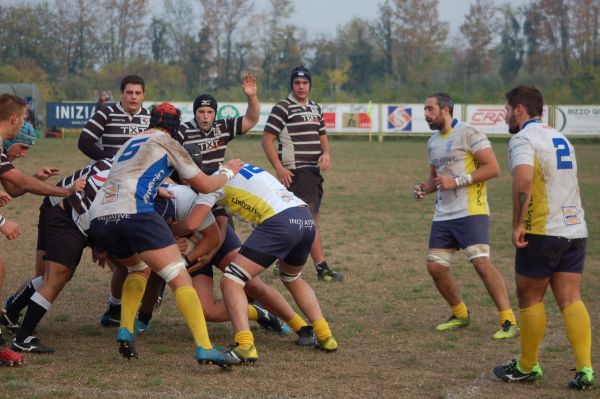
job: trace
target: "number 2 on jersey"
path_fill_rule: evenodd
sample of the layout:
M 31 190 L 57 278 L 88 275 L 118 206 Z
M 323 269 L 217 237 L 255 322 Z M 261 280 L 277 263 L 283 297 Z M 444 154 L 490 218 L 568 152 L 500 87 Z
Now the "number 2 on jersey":
M 140 147 L 141 144 L 149 139 L 149 137 L 142 137 L 142 138 L 131 140 L 127 146 L 124 150 L 122 154 L 117 161 L 118 162 L 125 161 L 130 159 L 135 156 L 138 151 L 139 151 Z
M 553 144 L 556 149 L 557 169 L 572 169 L 573 165 L 572 161 L 564 159 L 570 156 L 571 154 L 568 144 L 565 139 L 558 137 L 560 138 L 553 138 L 552 141 Z

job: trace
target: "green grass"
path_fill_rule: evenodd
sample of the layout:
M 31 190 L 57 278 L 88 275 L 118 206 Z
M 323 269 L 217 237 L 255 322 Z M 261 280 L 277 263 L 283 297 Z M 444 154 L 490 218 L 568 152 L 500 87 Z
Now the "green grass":
M 335 355 L 293 345 L 294 337 L 275 336 L 252 326 L 260 358 L 255 367 L 237 367 L 229 373 L 195 363 L 192 339 L 175 306 L 173 295 L 169 291 L 161 308 L 155 313 L 150 333 L 137 338 L 141 358 L 127 362 L 118 356 L 114 339 L 117 330 L 100 327 L 97 320 L 105 307 L 109 286 L 110 272 L 93 264 L 87 249 L 75 274 L 36 331 L 44 343 L 57 349 L 51 356 L 27 356 L 29 364 L 19 369 L 3 369 L 0 375 L 0 397 L 157 398 L 401 398 L 493 398 L 502 397 L 553 398 L 576 397 L 564 387 L 573 374 L 574 361 L 562 325 L 562 319 L 550 292 L 545 298 L 549 321 L 539 359 L 546 374 L 540 385 L 507 385 L 496 380 L 490 372 L 494 366 L 518 356 L 519 341 L 493 342 L 490 337 L 498 328 L 498 315 L 474 269 L 459 253 L 452 267 L 472 316 L 471 325 L 454 333 L 437 333 L 433 327 L 450 316 L 449 308 L 436 291 L 424 265 L 433 206 L 433 197 L 418 203 L 412 199 L 412 186 L 425 178 L 428 171 L 426 145 L 423 140 L 386 141 L 382 144 L 332 139 L 333 169 L 325 175 L 325 191 L 320 227 L 329 263 L 347 276 L 341 285 L 319 282 L 309 261 L 303 275 L 313 287 L 340 346 Z M 600 143 L 579 141 L 576 145 L 582 194 L 590 236 L 582 291 L 595 327 L 600 313 L 600 301 L 598 297 L 600 254 L 600 164 L 597 160 Z M 22 236 L 15 242 L 0 241 L 7 272 L 1 301 L 32 275 L 39 197 L 30 195 L 15 199 L 1 213 L 21 224 Z M 492 259 L 509 285 L 511 300 L 515 307 L 513 260 L 514 252 L 510 239 L 510 176 L 507 170 L 506 140 L 492 142 L 503 171 L 500 177 L 490 182 Z M 88 163 L 76 148 L 76 139 L 49 140 L 39 140 L 27 158 L 15 164 L 29 174 L 43 166 L 59 166 L 66 174 Z M 236 138 L 227 155 L 270 169 L 257 138 Z M 210 336 L 216 344 L 230 344 L 233 338 L 229 323 L 209 324 Z M 288 301 L 292 298 L 268 270 L 263 279 L 277 288 Z M 237 229 L 244 238 L 250 229 L 238 222 Z M 595 349 L 600 337 L 595 328 L 593 335 Z M 593 361 L 599 360 L 594 348 Z M 593 390 L 584 397 L 595 397 Z

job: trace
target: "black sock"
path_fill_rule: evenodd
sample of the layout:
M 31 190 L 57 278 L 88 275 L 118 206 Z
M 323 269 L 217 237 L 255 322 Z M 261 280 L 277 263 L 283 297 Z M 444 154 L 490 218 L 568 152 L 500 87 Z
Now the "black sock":
M 148 313 L 145 313 L 140 310 L 138 313 L 138 320 L 139 320 L 147 325 L 148 325 L 150 321 L 152 318 L 152 312 Z
M 11 320 L 18 318 L 20 313 L 28 304 L 30 299 L 35 292 L 35 289 L 31 280 L 30 280 L 26 286 L 21 290 L 16 292 L 7 300 L 6 305 L 6 311 Z
M 320 263 L 315 263 L 315 266 L 318 272 L 323 272 L 321 271 L 327 270 L 329 269 L 326 261 L 324 261 Z
M 16 341 L 22 341 L 32 335 L 35 329 L 49 308 L 51 304 L 37 292 L 32 297 L 28 304 L 28 308 L 22 323 L 16 335 Z

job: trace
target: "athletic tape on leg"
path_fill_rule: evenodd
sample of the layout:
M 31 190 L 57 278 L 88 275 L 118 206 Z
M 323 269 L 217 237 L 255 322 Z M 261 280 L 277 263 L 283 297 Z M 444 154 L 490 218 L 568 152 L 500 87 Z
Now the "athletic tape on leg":
M 450 267 L 450 262 L 452 257 L 452 253 L 451 252 L 435 250 L 436 249 L 430 249 L 426 257 L 427 261 L 433 262 L 437 264 L 439 264 L 446 267 Z
M 246 284 L 252 277 L 247 271 L 240 266 L 232 262 L 225 268 L 224 272 L 224 276 L 234 281 L 244 287 Z
M 182 258 L 178 261 L 170 264 L 165 267 L 156 273 L 164 279 L 167 284 L 174 279 L 182 270 L 186 272 L 185 262 Z
M 302 274 L 302 271 L 301 271 L 297 273 L 287 273 L 280 269 L 279 274 L 280 279 L 281 281 L 286 283 L 290 283 L 300 278 Z
M 477 244 L 469 246 L 465 249 L 467 258 L 469 261 L 475 258 L 482 257 L 489 257 L 490 255 L 490 246 L 486 244 Z
M 132 266 L 127 266 L 128 273 L 129 272 L 137 272 L 142 271 L 148 267 L 143 261 L 141 261 L 137 264 Z

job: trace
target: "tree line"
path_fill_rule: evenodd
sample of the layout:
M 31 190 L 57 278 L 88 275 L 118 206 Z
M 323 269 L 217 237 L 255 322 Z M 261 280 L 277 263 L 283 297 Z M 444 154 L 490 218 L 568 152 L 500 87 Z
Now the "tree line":
M 148 0 L 44 0 L 0 6 L 0 83 L 33 82 L 39 86 L 46 100 L 94 100 L 98 92 L 111 89 L 116 94 L 121 76 L 135 72 L 147 80 L 146 99 L 188 101 L 201 92 L 211 92 L 219 98 L 235 101 L 244 100 L 239 87 L 242 73 L 247 70 L 257 74 L 261 99 L 274 101 L 289 93 L 289 71 L 298 64 L 305 64 L 313 73 L 313 97 L 322 102 L 396 101 L 407 102 L 420 101 L 432 92 L 447 91 L 459 102 L 502 102 L 504 92 L 516 83 L 527 83 L 541 86 L 548 103 L 600 103 L 599 0 L 533 0 L 517 8 L 491 0 L 473 0 L 457 34 L 451 35 L 448 23 L 440 20 L 437 0 L 383 0 L 378 2 L 378 16 L 374 19 L 355 18 L 338 27 L 335 34 L 310 37 L 305 29 L 289 21 L 297 3 L 290 0 L 270 0 L 267 11 L 257 10 L 252 0 L 162 0 L 163 10 L 154 10 Z

